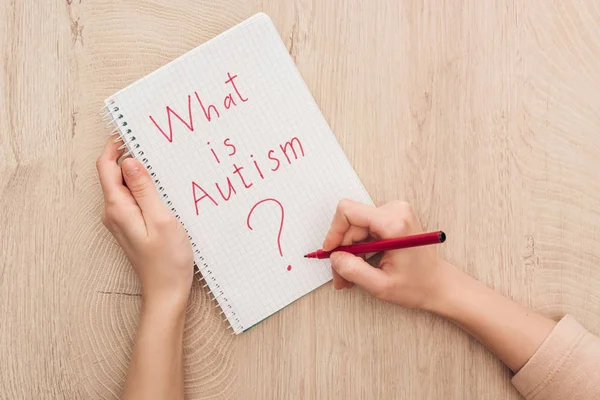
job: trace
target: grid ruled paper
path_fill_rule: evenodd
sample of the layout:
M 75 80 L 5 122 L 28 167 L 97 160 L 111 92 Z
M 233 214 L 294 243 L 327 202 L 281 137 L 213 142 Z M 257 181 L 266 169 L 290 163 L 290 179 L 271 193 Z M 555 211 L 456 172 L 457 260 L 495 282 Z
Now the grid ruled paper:
M 328 260 L 307 260 L 302 255 L 320 248 L 339 199 L 347 198 L 371 204 L 370 198 L 348 161 L 297 70 L 269 17 L 259 13 L 113 95 L 106 102 L 114 101 L 127 125 L 120 128 L 122 134 L 140 147 L 132 148 L 134 156 L 150 165 L 168 196 L 168 200 L 188 231 L 198 251 L 195 260 L 235 332 L 239 334 L 332 278 Z M 170 133 L 167 105 L 178 115 L 170 114 L 172 137 Z M 213 104 L 209 122 L 205 110 Z M 235 87 L 228 81 L 228 72 L 234 79 Z M 128 137 L 124 129 L 132 129 Z M 150 115 L 163 132 L 152 122 Z

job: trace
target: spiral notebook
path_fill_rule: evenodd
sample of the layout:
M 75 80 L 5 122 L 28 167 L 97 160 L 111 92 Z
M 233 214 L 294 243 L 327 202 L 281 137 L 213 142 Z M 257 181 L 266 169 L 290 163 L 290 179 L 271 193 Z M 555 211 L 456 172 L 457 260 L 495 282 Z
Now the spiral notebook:
M 269 17 L 263 13 L 259 13 L 105 99 L 106 110 L 130 155 L 141 161 L 152 175 L 165 204 L 185 227 L 193 247 L 198 276 L 206 285 L 235 333 L 242 332 L 330 280 L 332 276 L 328 261 L 304 259 L 304 254 L 320 248 L 339 200 L 346 197 L 371 204 L 370 198 L 342 150 L 301 77 Z

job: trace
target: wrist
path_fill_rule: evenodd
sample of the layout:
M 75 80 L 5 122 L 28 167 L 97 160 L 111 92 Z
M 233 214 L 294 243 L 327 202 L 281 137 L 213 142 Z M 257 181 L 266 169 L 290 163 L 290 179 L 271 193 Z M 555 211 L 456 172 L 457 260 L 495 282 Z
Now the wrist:
M 471 286 L 476 282 L 473 278 L 458 269 L 454 265 L 442 260 L 437 270 L 435 288 L 432 292 L 423 308 L 428 311 L 443 317 L 452 319 L 452 317 L 460 307 L 460 304 L 471 290 Z
M 160 318 L 175 318 L 184 317 L 187 308 L 188 298 L 188 293 L 172 293 L 168 295 L 142 295 L 142 313 L 147 314 L 151 314 Z

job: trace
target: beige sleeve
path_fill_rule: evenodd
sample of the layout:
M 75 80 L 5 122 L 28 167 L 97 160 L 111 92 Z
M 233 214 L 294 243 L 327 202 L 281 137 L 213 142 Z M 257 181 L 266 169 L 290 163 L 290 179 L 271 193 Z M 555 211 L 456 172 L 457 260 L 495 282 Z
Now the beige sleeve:
M 513 377 L 512 382 L 519 392 L 529 400 L 543 400 L 590 399 L 600 399 L 600 339 L 589 332 L 578 323 L 574 318 L 566 315 L 556 326 L 540 347 L 520 371 Z

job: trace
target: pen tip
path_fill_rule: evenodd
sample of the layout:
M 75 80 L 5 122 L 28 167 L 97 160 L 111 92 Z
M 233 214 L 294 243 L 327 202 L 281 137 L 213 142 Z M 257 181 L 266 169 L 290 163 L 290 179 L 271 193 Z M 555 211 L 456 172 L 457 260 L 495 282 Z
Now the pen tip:
M 304 258 L 307 258 L 307 255 L 304 255 Z

